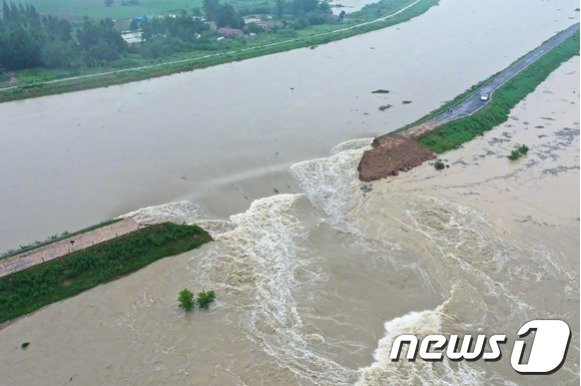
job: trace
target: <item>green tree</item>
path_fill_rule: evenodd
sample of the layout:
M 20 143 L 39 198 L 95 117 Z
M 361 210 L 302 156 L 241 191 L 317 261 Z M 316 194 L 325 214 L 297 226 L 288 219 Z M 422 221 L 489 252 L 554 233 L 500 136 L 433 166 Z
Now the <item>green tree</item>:
M 276 19 L 281 20 L 282 20 L 283 15 L 285 6 L 284 0 L 276 0 L 275 5 L 275 15 Z
M 225 3 L 219 7 L 217 17 L 215 21 L 218 27 L 243 28 L 244 24 L 243 18 L 239 15 L 231 4 Z
M 113 5 L 114 1 L 115 0 L 104 0 L 104 5 L 107 7 L 111 7 Z
M 192 310 L 195 304 L 194 301 L 194 297 L 193 293 L 189 290 L 188 289 L 184 289 L 179 292 L 178 300 L 180 309 L 181 308 L 182 308 L 186 311 L 188 311 Z
M 215 295 L 214 291 L 203 291 L 198 294 L 197 302 L 198 306 L 202 309 L 208 309 L 210 305 L 215 299 Z
M 203 0 L 203 9 L 207 19 L 213 21 L 215 21 L 218 15 L 219 8 L 220 8 L 219 0 Z

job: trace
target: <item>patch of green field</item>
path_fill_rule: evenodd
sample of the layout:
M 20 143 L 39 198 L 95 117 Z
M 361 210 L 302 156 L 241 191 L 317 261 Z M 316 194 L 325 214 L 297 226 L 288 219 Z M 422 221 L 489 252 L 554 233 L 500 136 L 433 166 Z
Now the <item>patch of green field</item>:
M 430 132 L 419 137 L 418 141 L 435 152 L 440 153 L 457 148 L 462 144 L 508 120 L 510 111 L 523 99 L 530 93 L 564 62 L 579 54 L 580 45 L 579 41 L 580 37 L 579 30 L 573 35 L 551 50 L 495 91 L 489 103 L 470 116 L 458 119 L 445 124 Z
M 114 4 L 110 7 L 106 7 L 103 0 L 27 0 L 24 2 L 34 5 L 40 13 L 54 15 L 74 20 L 80 19 L 84 16 L 96 18 L 129 19 L 135 16 L 152 16 L 182 10 L 191 10 L 202 6 L 202 0 L 139 0 L 141 4 L 135 5 L 121 6 L 121 0 L 114 0 Z
M 111 281 L 137 270 L 159 259 L 188 251 L 212 240 L 211 236 L 204 230 L 196 226 L 180 225 L 165 223 L 151 226 L 117 239 L 103 243 L 82 251 L 31 268 L 0 279 L 0 323 L 27 314 L 51 303 L 65 299 L 103 283 Z

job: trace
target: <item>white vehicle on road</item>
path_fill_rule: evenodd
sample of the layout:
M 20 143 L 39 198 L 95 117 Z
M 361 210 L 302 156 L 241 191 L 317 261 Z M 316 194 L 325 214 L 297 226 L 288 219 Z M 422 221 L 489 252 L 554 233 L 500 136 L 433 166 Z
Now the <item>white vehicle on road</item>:
M 489 99 L 489 95 L 488 93 L 484 93 L 480 95 L 480 100 L 483 101 L 487 101 Z

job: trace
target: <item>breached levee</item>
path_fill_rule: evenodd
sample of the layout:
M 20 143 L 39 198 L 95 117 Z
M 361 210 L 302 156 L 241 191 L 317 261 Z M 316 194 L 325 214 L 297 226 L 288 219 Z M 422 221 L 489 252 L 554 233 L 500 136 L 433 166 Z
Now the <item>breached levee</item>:
M 0 383 L 23 384 L 39 383 L 60 384 L 72 378 L 79 384 L 110 384 L 131 381 L 138 384 L 302 384 L 306 385 L 469 384 L 512 384 L 522 380 L 506 363 L 391 361 L 389 355 L 394 339 L 401 334 L 487 334 L 515 330 L 522 321 L 549 314 L 567 320 L 577 320 L 578 278 L 551 243 L 545 248 L 534 240 L 513 238 L 482 205 L 518 184 L 521 190 L 502 197 L 509 207 L 538 193 L 538 177 L 545 178 L 542 189 L 563 185 L 563 177 L 543 176 L 543 169 L 576 166 L 579 160 L 562 157 L 578 153 L 578 134 L 565 146 L 558 127 L 569 126 L 578 131 L 578 115 L 565 120 L 562 113 L 541 139 L 532 122 L 528 130 L 509 129 L 512 135 L 528 133 L 532 166 L 508 167 L 506 160 L 498 158 L 511 144 L 492 140 L 508 128 L 490 132 L 484 141 L 496 152 L 481 157 L 476 141 L 449 155 L 451 167 L 438 178 L 430 179 L 434 171 L 424 165 L 393 180 L 367 184 L 358 179 L 357 164 L 372 140 L 362 139 L 338 144 L 327 157 L 292 164 L 291 174 L 300 189 L 297 194 L 280 194 L 253 201 L 247 210 L 223 220 L 206 217 L 204 206 L 187 200 L 143 209 L 125 215 L 143 225 L 161 222 L 195 223 L 209 230 L 215 242 L 171 259 L 163 259 L 127 277 L 53 305 L 0 331 L 1 348 Z M 209 311 L 185 315 L 176 305 L 176 295 L 181 288 L 216 290 L 217 302 Z M 578 326 L 571 326 L 575 333 L 567 363 L 551 380 L 564 383 L 577 381 Z M 572 111 L 579 105 L 569 105 L 573 91 L 557 93 L 537 93 L 539 97 Z M 554 225 L 541 228 L 545 241 L 563 230 L 558 219 L 548 219 Z M 547 219 L 526 208 L 515 212 L 517 220 L 531 213 L 534 219 Z M 531 222 L 515 222 L 518 227 L 537 227 Z M 454 163 L 451 157 L 479 162 Z M 558 148 L 542 147 L 550 141 L 560 144 Z M 19 348 L 24 340 L 31 343 L 25 351 Z M 578 169 L 568 169 L 571 176 L 578 176 Z M 547 117 L 554 107 L 538 113 Z M 562 208 L 563 212 L 572 213 L 570 205 Z M 541 147 L 553 155 L 539 154 Z M 513 223 L 509 215 L 504 223 Z
M 387 176 L 395 176 L 400 172 L 404 172 L 409 170 L 414 167 L 421 165 L 425 161 L 435 158 L 435 154 L 430 150 L 423 146 L 413 139 L 399 135 L 389 135 L 391 136 L 380 137 L 375 139 L 372 144 L 372 149 L 365 151 L 358 166 L 359 175 L 360 181 L 369 182 L 383 178 Z
M 358 167 L 360 181 L 369 182 L 396 175 L 401 171 L 407 171 L 414 167 L 421 165 L 424 161 L 435 158 L 434 153 L 442 153 L 456 148 L 508 120 L 510 111 L 563 63 L 575 56 L 579 55 L 579 22 L 560 32 L 506 68 L 465 93 L 414 123 L 399 130 L 397 134 L 393 133 L 376 138 L 373 143 L 373 148 L 365 152 Z

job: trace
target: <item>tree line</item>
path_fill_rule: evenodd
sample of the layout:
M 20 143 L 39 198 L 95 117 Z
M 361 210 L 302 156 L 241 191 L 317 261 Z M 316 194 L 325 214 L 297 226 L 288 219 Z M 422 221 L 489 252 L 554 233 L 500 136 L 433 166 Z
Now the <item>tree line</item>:
M 218 0 L 203 0 L 203 10 L 195 9 L 191 14 L 184 11 L 177 15 L 151 18 L 145 18 L 138 23 L 133 19 L 130 29 L 141 29 L 143 43 L 130 46 L 124 40 L 119 29 L 111 19 L 96 20 L 86 17 L 81 22 L 73 23 L 59 17 L 39 14 L 34 6 L 19 4 L 3 0 L 0 24 L 0 70 L 19 70 L 38 67 L 53 69 L 69 69 L 116 65 L 112 63 L 130 55 L 151 58 L 163 57 L 173 53 L 194 50 L 216 50 L 222 47 L 216 40 L 209 23 L 215 23 L 216 27 L 244 28 L 245 24 L 241 12 L 237 11 L 230 3 L 222 3 Z M 279 21 L 284 21 L 285 26 L 279 33 L 291 33 L 295 30 L 327 22 L 331 11 L 327 2 L 318 0 L 275 0 L 272 4 L 272 16 Z M 252 32 L 263 32 L 259 29 L 247 28 Z
M 66 20 L 46 15 L 40 15 L 32 5 L 17 4 L 4 0 L 2 6 L 3 17 L 0 21 L 0 67 L 10 70 L 17 70 L 36 67 L 57 68 L 73 68 L 85 66 L 93 66 L 110 62 L 119 58 L 128 51 L 128 46 L 114 26 L 114 22 L 109 19 L 97 21 L 85 17 L 81 23 L 73 24 Z

